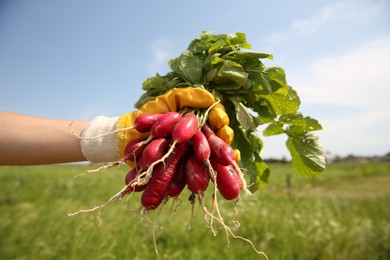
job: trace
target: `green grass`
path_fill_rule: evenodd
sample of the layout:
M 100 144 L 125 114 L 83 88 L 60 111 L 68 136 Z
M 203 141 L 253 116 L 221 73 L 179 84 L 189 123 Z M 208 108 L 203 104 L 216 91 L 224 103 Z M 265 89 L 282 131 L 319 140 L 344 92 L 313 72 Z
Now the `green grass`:
M 293 173 L 290 165 L 274 164 L 270 165 L 272 173 L 268 185 L 251 197 L 242 196 L 238 208 L 239 212 L 236 218 L 240 223 L 238 230 L 232 223 L 234 212 L 234 203 L 220 200 L 221 210 L 225 220 L 235 233 L 251 240 L 257 248 L 265 252 L 270 259 L 390 259 L 390 164 L 386 163 L 370 164 L 330 164 L 326 171 L 315 179 L 306 179 Z M 126 167 L 74 178 L 77 174 L 92 167 L 56 165 L 58 166 L 0 167 L 0 259 L 156 259 L 151 228 L 136 211 L 139 207 L 139 194 L 109 205 L 100 212 L 101 225 L 97 217 L 97 212 L 80 214 L 69 218 L 66 213 L 95 206 L 105 201 L 122 187 Z M 161 259 L 261 259 L 246 242 L 232 238 L 229 245 L 222 227 L 216 223 L 217 236 L 209 230 L 198 205 L 189 230 L 191 208 L 187 199 L 190 193 L 186 190 L 181 198 L 183 202 L 174 215 L 169 201 L 158 218 L 157 243 Z M 210 202 L 210 191 L 205 196 L 206 202 Z M 156 212 L 150 212 L 150 217 L 154 218 Z

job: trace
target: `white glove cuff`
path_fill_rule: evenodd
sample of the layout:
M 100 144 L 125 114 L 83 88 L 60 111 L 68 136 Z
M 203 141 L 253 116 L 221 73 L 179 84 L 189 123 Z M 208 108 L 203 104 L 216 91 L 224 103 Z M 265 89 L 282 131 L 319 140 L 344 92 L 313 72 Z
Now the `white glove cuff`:
M 116 161 L 120 159 L 117 153 L 116 148 L 116 134 L 112 133 L 107 135 L 100 136 L 105 133 L 115 131 L 118 117 L 111 118 L 103 116 L 99 116 L 94 118 L 84 130 L 82 134 L 81 147 L 82 152 L 85 157 L 88 161 L 96 163 L 103 162 L 111 162 Z M 101 136 L 97 138 L 93 137 Z

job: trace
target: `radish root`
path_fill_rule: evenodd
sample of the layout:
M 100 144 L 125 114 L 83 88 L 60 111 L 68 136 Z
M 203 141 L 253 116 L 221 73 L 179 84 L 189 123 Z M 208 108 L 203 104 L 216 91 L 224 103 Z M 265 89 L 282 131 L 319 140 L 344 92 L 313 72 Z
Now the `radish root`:
M 218 207 L 216 207 L 218 215 L 218 217 L 217 217 L 209 212 L 205 206 L 201 197 L 199 197 L 200 203 L 202 207 L 203 212 L 209 216 L 210 218 L 214 219 L 222 225 L 222 226 L 228 235 L 229 233 L 233 238 L 241 240 L 246 242 L 249 243 L 256 253 L 262 255 L 268 260 L 268 259 L 267 255 L 263 252 L 257 249 L 251 240 L 248 239 L 241 236 L 237 235 L 225 224 L 223 219 L 219 211 Z

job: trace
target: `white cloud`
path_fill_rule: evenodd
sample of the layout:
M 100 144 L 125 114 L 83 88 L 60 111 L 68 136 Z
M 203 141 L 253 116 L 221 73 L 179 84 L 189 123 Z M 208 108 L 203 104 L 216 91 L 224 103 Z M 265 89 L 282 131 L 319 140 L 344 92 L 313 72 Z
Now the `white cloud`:
M 150 63 L 149 61 L 148 69 L 149 73 L 153 75 L 158 72 L 163 74 L 167 69 L 167 62 L 172 58 L 172 54 L 171 51 L 172 45 L 170 41 L 166 38 L 157 38 L 150 46 L 151 51 L 152 55 Z
M 323 39 L 324 42 L 328 42 L 325 37 L 333 37 L 337 38 L 341 41 L 347 37 L 361 34 L 363 30 L 375 31 L 384 27 L 386 22 L 388 23 L 388 12 L 390 8 L 389 2 L 385 0 L 379 0 L 374 2 L 360 1 L 340 1 L 334 4 L 325 6 L 318 10 L 313 10 L 312 14 L 306 17 L 297 18 L 285 26 L 285 29 L 274 32 L 266 36 L 260 41 L 259 45 L 263 47 L 265 46 L 268 51 L 279 53 L 285 49 L 298 44 L 302 44 L 306 42 L 314 43 L 316 39 Z M 322 45 L 319 41 L 315 43 Z
M 300 19 L 293 21 L 291 25 L 291 29 L 294 33 L 309 34 L 313 33 L 319 30 L 319 29 L 339 16 L 338 13 L 344 11 L 345 4 L 342 1 L 336 4 L 331 6 L 326 6 L 321 10 L 317 13 L 307 19 Z
M 388 123 L 390 118 L 386 111 L 380 110 L 369 110 L 355 115 L 338 119 L 326 118 L 321 121 L 325 129 L 319 133 L 320 139 L 326 150 L 332 153 L 345 156 L 349 154 L 362 155 L 380 155 L 389 152 L 390 143 L 387 137 L 390 130 L 389 124 Z M 375 131 L 379 129 L 381 131 Z
M 268 48 L 272 50 L 288 42 L 295 42 L 291 39 L 296 39 L 304 35 L 312 34 L 318 31 L 329 23 L 331 23 L 338 14 L 343 10 L 344 4 L 340 2 L 334 5 L 326 6 L 322 9 L 316 12 L 310 17 L 297 19 L 291 22 L 291 24 L 284 30 L 272 33 L 266 36 L 264 40 Z
M 319 132 L 322 142 L 327 150 L 340 155 L 355 154 L 368 155 L 384 153 L 390 149 L 390 142 L 388 135 L 390 128 L 390 104 L 389 100 L 390 94 L 390 37 L 383 37 L 371 41 L 347 51 L 342 54 L 320 58 L 302 67 L 297 71 L 290 71 L 290 77 L 289 82 L 297 89 L 303 104 L 310 102 L 321 108 L 322 118 L 318 118 L 324 127 L 323 131 Z M 342 108 L 349 108 L 347 113 L 343 113 Z M 338 112 L 333 107 L 341 108 Z
M 348 105 L 349 106 L 365 108 L 380 108 L 389 107 L 388 99 L 390 95 L 390 37 L 386 37 L 373 40 L 367 43 L 350 50 L 343 54 L 320 58 L 312 63 L 307 64 L 306 68 L 300 68 L 300 72 L 290 73 L 290 82 L 294 86 L 299 86 L 299 92 L 303 100 L 319 103 Z

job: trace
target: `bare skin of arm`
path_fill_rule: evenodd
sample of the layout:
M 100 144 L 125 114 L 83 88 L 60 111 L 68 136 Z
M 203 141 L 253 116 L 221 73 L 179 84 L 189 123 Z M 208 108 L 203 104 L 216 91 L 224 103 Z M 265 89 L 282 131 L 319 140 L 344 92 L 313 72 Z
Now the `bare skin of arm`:
M 86 160 L 81 151 L 80 144 L 80 140 L 75 136 L 80 136 L 83 130 L 89 122 L 85 121 L 57 120 L 5 112 L 0 112 L 0 165 L 31 165 L 48 164 L 72 162 L 82 161 Z

